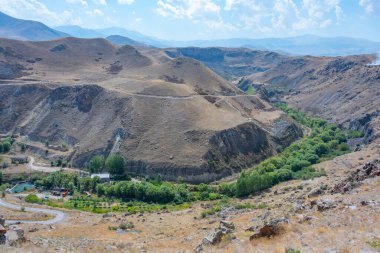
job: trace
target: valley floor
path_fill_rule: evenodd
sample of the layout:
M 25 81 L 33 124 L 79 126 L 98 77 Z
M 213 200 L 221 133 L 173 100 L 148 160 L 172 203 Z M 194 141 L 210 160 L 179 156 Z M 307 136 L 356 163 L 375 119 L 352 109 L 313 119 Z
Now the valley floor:
M 350 153 L 316 165 L 326 170 L 328 176 L 306 181 L 295 180 L 280 184 L 261 194 L 242 200 L 233 200 L 233 202 L 251 203 L 265 207 L 260 209 L 238 209 L 231 207 L 222 208 L 222 212 L 201 219 L 201 213 L 210 208 L 211 202 L 199 202 L 186 210 L 175 212 L 167 212 L 126 215 L 118 213 L 104 217 L 99 214 L 64 210 L 68 217 L 62 222 L 54 225 L 20 224 L 26 233 L 27 241 L 17 247 L 2 248 L 0 252 L 151 252 L 193 252 L 203 239 L 219 225 L 220 220 L 232 221 L 236 228 L 230 236 L 223 239 L 220 243 L 203 247 L 205 252 L 275 252 L 282 253 L 289 249 L 299 250 L 302 252 L 380 252 L 380 177 L 375 177 L 364 180 L 362 184 L 345 194 L 330 194 L 332 188 L 346 178 L 352 172 L 374 159 L 379 158 L 380 144 L 373 143 L 360 151 Z M 289 218 L 289 223 L 285 224 L 281 233 L 271 238 L 248 239 L 254 232 L 246 230 L 251 227 L 257 230 L 266 222 L 279 217 Z M 110 230 L 110 227 L 115 227 L 128 222 L 133 222 L 134 228 L 125 232 Z M 7 196 L 6 201 L 22 203 L 19 199 Z M 6 208 L 0 207 L 0 213 L 7 213 Z M 315 196 L 307 196 L 313 191 Z

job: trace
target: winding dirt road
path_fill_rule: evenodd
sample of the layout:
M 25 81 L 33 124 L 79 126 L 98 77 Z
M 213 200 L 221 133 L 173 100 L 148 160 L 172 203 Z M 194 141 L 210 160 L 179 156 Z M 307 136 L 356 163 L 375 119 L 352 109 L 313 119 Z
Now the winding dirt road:
M 6 220 L 6 223 L 9 224 L 19 223 L 38 224 L 50 225 L 62 222 L 66 218 L 66 214 L 61 211 L 56 210 L 39 208 L 25 207 L 25 211 L 30 212 L 40 212 L 55 216 L 55 218 L 49 220 L 43 221 L 20 220 Z M 16 210 L 21 210 L 22 206 L 16 205 L 17 204 L 12 204 L 7 202 L 2 199 L 0 199 L 0 206 Z

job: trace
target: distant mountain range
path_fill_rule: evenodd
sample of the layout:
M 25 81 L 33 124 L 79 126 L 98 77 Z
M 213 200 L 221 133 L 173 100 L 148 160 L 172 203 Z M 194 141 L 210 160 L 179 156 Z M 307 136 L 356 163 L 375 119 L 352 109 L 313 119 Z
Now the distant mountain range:
M 145 47 L 149 47 L 149 45 L 139 42 L 138 42 L 127 37 L 122 36 L 118 35 L 113 35 L 106 37 L 107 40 L 116 45 L 127 45 L 134 46 Z
M 131 31 L 126 29 L 117 27 L 113 27 L 101 29 L 89 29 L 83 28 L 79 26 L 60 26 L 54 28 L 61 31 L 62 31 L 75 37 L 82 38 L 105 38 L 116 35 L 120 37 L 116 40 L 121 43 L 121 37 L 123 37 L 132 40 L 138 43 L 139 41 L 141 44 L 150 45 L 156 47 L 160 47 L 162 48 L 171 46 L 167 44 L 160 40 L 152 37 L 147 36 L 135 31 Z M 111 37 L 111 39 L 115 40 L 115 37 Z M 128 41 L 126 39 L 123 40 L 126 42 Z M 125 43 L 129 45 L 134 45 Z M 109 40 L 112 42 L 114 41 Z
M 55 39 L 70 36 L 70 35 L 60 31 L 55 30 L 39 22 L 28 20 L 23 20 L 12 17 L 0 12 L 0 37 L 19 40 L 42 41 Z
M 71 36 L 81 38 L 105 38 L 112 43 L 120 45 L 143 46 L 152 46 L 161 48 L 174 47 L 230 47 L 234 48 L 239 47 L 244 47 L 252 49 L 257 49 L 274 51 L 292 55 L 303 55 L 330 56 L 360 54 L 371 54 L 375 53 L 380 54 L 380 42 L 376 42 L 363 39 L 344 37 L 322 37 L 311 35 L 283 38 L 249 39 L 243 38 L 212 40 L 177 41 L 167 40 L 163 40 L 148 36 L 135 31 L 131 31 L 123 28 L 115 27 L 100 29 L 89 29 L 78 26 L 60 26 L 53 29 L 39 22 L 34 21 L 17 19 L 0 12 L 0 37 L 22 40 L 38 41 L 54 39 Z
M 344 37 L 322 37 L 311 35 L 304 35 L 302 36 L 283 38 L 248 39 L 244 38 L 229 39 L 219 40 L 204 40 L 181 42 L 173 42 L 172 45 L 176 47 L 186 47 L 190 46 L 207 47 L 246 47 L 252 49 L 266 50 L 295 55 L 306 55 L 331 56 L 376 53 L 380 53 L 380 42 L 375 42 L 363 39 Z

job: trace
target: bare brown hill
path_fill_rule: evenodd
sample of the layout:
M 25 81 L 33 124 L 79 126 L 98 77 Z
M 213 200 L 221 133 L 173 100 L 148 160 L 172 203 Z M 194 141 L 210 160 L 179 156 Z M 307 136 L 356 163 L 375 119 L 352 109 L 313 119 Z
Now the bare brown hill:
M 339 57 L 323 57 L 301 56 L 293 57 L 266 51 L 258 51 L 246 49 L 212 48 L 182 48 L 165 50 L 169 57 L 187 56 L 202 61 L 209 67 L 224 77 L 235 81 L 242 90 L 252 85 L 257 89 L 265 88 L 265 94 L 270 96 L 273 101 L 281 100 L 288 102 L 291 106 L 340 124 L 345 127 L 364 131 L 366 135 L 366 140 L 370 141 L 380 136 L 380 67 L 369 64 L 375 60 L 375 55 L 366 55 Z
M 83 39 L 68 38 L 47 42 L 22 42 L 10 40 L 0 40 L 0 61 L 4 66 L 1 71 L 3 80 L 0 86 L 0 131 L 4 133 L 17 132 L 35 141 L 66 142 L 77 149 L 72 163 L 77 166 L 85 166 L 89 159 L 96 154 L 107 155 L 112 152 L 119 152 L 128 159 L 127 173 L 143 175 L 154 175 L 161 174 L 163 178 L 173 180 L 180 178 L 185 181 L 206 182 L 224 177 L 256 163 L 273 154 L 299 137 L 302 133 L 284 114 L 274 109 L 266 102 L 255 96 L 247 96 L 201 63 L 193 59 L 181 57 L 173 59 L 156 50 L 139 51 L 129 46 L 115 46 L 102 39 Z
M 292 106 L 315 115 L 317 115 L 348 128 L 364 131 L 367 142 L 380 137 L 380 66 L 375 66 L 367 65 L 373 60 L 372 56 L 364 56 L 341 57 L 331 58 L 319 58 L 309 57 L 294 59 L 290 59 L 280 64 L 274 68 L 265 72 L 254 74 L 247 78 L 253 83 L 264 83 L 266 88 L 277 93 L 276 97 L 287 102 Z

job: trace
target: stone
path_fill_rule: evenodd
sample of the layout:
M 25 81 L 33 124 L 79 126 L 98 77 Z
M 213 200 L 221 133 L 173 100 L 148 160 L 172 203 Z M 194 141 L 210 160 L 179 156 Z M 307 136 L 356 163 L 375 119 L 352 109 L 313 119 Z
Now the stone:
M 17 226 L 13 225 L 9 227 L 9 229 L 6 234 L 7 242 L 10 246 L 15 246 L 25 241 L 24 230 Z
M 224 233 L 223 232 L 221 229 L 216 229 L 215 231 L 211 233 L 203 239 L 202 243 L 206 245 L 210 244 L 214 245 L 220 242 L 222 238 Z
M 37 232 L 39 229 L 36 227 L 33 227 L 29 228 L 28 232 Z
M 309 197 L 313 197 L 318 196 L 324 194 L 324 192 L 321 188 L 317 187 L 319 188 L 315 188 L 310 191 L 307 195 Z
M 319 211 L 323 211 L 333 208 L 337 207 L 336 203 L 333 200 L 329 199 L 322 199 L 318 201 L 317 200 L 316 207 L 317 205 L 317 210 Z
M 306 207 L 304 204 L 300 203 L 295 203 L 293 209 L 296 213 L 297 212 L 304 210 Z
M 284 223 L 289 223 L 289 221 L 287 218 L 283 217 L 275 219 L 274 219 L 270 221 L 262 227 L 260 229 L 258 232 L 250 236 L 250 240 L 252 240 L 256 238 L 267 237 L 269 238 L 274 236 L 280 234 L 281 231 L 283 227 Z
M 339 183 L 335 185 L 331 191 L 331 193 L 335 194 L 336 193 L 346 193 L 350 191 L 356 187 L 359 186 L 362 181 L 368 178 L 377 177 L 375 176 L 380 176 L 380 162 L 379 158 L 369 162 L 355 171 L 351 173 L 351 175 Z
M 101 217 L 105 218 L 109 218 L 116 217 L 114 216 L 116 215 L 111 212 L 107 213 L 102 215 L 104 216 Z
M 213 232 L 209 234 L 203 239 L 201 244 L 196 247 L 194 251 L 199 252 L 203 251 L 205 246 L 214 245 L 218 244 L 222 239 L 224 235 L 230 234 L 235 228 L 235 225 L 231 222 L 221 220 L 218 228 L 216 228 Z
M 235 229 L 235 225 L 231 222 L 229 222 L 221 220 L 220 223 L 219 227 L 222 231 L 225 234 L 230 233 Z

